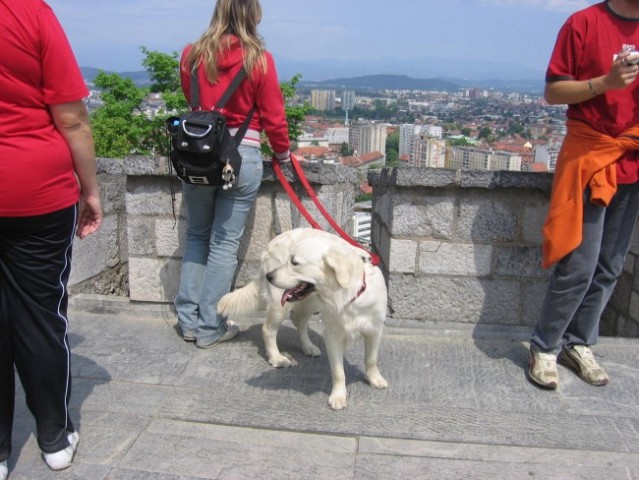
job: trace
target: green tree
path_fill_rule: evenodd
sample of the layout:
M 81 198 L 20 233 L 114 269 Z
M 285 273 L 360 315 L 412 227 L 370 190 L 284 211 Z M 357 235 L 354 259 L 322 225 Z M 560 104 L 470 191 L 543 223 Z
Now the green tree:
M 118 158 L 131 154 L 141 154 L 148 153 L 141 148 L 142 141 L 148 132 L 146 126 L 146 121 L 141 114 L 140 105 L 146 94 L 146 90 L 136 87 L 131 79 L 124 78 L 117 74 L 108 74 L 104 72 L 100 72 L 94 81 L 95 85 L 102 90 L 103 105 L 91 115 L 92 128 L 95 140 L 96 155 L 100 156 Z
M 396 131 L 388 135 L 386 141 L 386 153 L 385 151 L 386 159 L 386 165 L 394 167 L 398 165 L 399 153 L 399 132 L 397 129 Z
M 352 156 L 354 152 L 350 148 L 348 143 L 347 142 L 343 142 L 340 147 L 340 150 L 339 155 L 342 156 Z
M 484 138 L 488 140 L 492 138 L 493 137 L 493 133 L 490 127 L 485 126 L 480 129 L 480 130 L 478 134 L 478 139 L 480 139 Z

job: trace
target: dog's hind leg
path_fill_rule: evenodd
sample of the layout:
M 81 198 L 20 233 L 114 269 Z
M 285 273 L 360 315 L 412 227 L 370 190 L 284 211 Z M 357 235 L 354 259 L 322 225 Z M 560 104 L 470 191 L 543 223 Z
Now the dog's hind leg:
M 319 356 L 321 353 L 320 349 L 310 340 L 309 335 L 309 326 L 308 326 L 310 318 L 314 312 L 313 311 L 314 302 L 310 299 L 306 299 L 296 305 L 291 314 L 291 319 L 296 327 L 298 333 L 298 337 L 303 353 L 309 356 Z
M 377 361 L 378 354 L 381 338 L 381 329 L 371 331 L 363 332 L 365 347 L 365 356 L 366 378 L 370 385 L 376 388 L 387 388 L 388 384 L 386 380 L 382 376 L 378 368 Z
M 324 335 L 327 354 L 329 361 L 332 379 L 332 389 L 328 401 L 330 407 L 335 410 L 344 409 L 347 405 L 347 392 L 345 380 L 344 364 L 343 363 L 347 339 L 344 333 L 341 329 L 332 328 L 327 324 Z
M 278 368 L 291 366 L 293 362 L 291 358 L 288 354 L 279 351 L 277 344 L 277 336 L 279 328 L 286 315 L 287 311 L 281 307 L 268 306 L 266 318 L 262 326 L 263 339 L 265 347 L 268 362 L 272 366 Z

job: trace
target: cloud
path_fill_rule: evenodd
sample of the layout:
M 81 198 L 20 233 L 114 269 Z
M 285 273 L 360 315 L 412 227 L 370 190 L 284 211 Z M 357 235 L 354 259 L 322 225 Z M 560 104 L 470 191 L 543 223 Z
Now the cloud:
M 480 0 L 483 5 L 494 7 L 520 7 L 557 11 L 574 12 L 585 8 L 596 2 L 585 0 Z

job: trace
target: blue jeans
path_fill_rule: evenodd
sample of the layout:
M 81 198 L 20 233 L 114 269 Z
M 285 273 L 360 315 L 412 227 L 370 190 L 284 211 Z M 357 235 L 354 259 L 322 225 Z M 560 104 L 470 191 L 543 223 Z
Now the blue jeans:
M 590 190 L 586 189 L 584 200 L 583 239 L 581 245 L 558 262 L 553 273 L 546 294 L 540 318 L 531 339 L 531 347 L 537 351 L 558 354 L 562 347 L 570 347 L 576 345 L 593 345 L 597 343 L 601 315 L 613 292 L 618 278 L 621 275 L 639 213 L 639 183 L 618 186 L 618 190 L 608 207 L 593 204 L 589 201 Z
M 194 185 L 183 183 L 183 194 L 187 215 L 186 240 L 179 289 L 175 302 L 179 324 L 185 336 L 195 336 L 197 343 L 208 344 L 217 340 L 227 331 L 225 319 L 217 315 L 216 308 L 221 297 L 230 291 L 237 265 L 237 254 L 247 219 L 256 198 L 262 178 L 263 168 L 262 159 L 258 148 L 241 145 L 242 165 L 238 183 L 229 190 L 224 190 L 220 187 Z

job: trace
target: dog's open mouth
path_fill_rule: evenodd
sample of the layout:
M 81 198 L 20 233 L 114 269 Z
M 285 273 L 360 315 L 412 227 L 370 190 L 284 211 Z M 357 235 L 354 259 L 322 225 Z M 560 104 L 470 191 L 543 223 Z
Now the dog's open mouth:
M 282 307 L 288 302 L 294 302 L 301 301 L 315 291 L 315 287 L 312 283 L 303 282 L 292 288 L 285 290 L 281 298 L 281 303 Z

